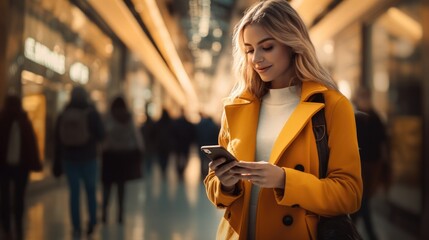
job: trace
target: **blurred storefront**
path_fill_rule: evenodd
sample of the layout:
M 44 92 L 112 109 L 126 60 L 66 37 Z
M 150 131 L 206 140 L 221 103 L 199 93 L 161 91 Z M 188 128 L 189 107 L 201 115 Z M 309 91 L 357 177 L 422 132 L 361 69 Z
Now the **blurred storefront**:
M 50 175 L 50 164 L 52 159 L 54 142 L 53 135 L 56 117 L 68 101 L 70 91 L 74 85 L 84 85 L 89 92 L 92 100 L 102 113 L 106 110 L 108 102 L 110 96 L 116 94 L 123 79 L 125 68 L 123 62 L 126 50 L 122 43 L 103 29 L 87 15 L 92 13 L 85 12 L 68 0 L 21 0 L 19 1 L 10 1 L 8 8 L 9 13 L 8 20 L 6 52 L 6 77 L 2 84 L 1 99 L 6 94 L 17 94 L 22 97 L 24 109 L 28 112 L 36 133 L 40 150 L 41 158 L 45 166 L 45 172 L 31 175 L 31 181 L 42 180 Z
M 385 124 L 389 136 L 388 153 L 389 164 L 384 166 L 379 175 L 385 174 L 388 169 L 390 178 L 385 194 L 385 203 L 386 209 L 382 210 L 391 222 L 418 238 L 425 236 L 427 230 L 423 223 L 427 220 L 428 200 L 427 195 L 429 182 L 423 178 L 428 175 L 429 154 L 425 147 L 429 140 L 427 126 L 429 122 L 429 110 L 427 101 L 429 76 L 427 72 L 427 59 L 429 55 L 428 45 L 424 44 L 423 37 L 428 34 L 428 27 L 423 19 L 428 19 L 427 1 L 414 0 L 402 1 L 379 1 L 371 7 L 368 11 L 325 42 L 320 49 L 324 64 L 329 68 L 343 93 L 352 99 L 354 91 L 362 85 L 371 89 L 374 107 L 381 116 Z

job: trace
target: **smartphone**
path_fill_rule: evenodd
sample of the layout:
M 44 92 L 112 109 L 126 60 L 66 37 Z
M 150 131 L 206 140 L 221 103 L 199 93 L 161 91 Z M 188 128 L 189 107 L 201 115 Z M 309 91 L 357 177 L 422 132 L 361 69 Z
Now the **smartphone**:
M 206 145 L 208 146 L 203 146 L 201 147 L 201 151 L 210 159 L 213 161 L 214 160 L 221 158 L 225 158 L 226 160 L 227 161 L 223 164 L 233 161 L 237 161 L 237 159 L 228 151 L 223 147 L 220 145 Z

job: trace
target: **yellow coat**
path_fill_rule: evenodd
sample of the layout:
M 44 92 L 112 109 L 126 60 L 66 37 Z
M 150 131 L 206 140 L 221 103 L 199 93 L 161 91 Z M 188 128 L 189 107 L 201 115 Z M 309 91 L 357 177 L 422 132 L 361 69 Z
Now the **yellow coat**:
M 361 170 L 354 116 L 352 105 L 345 97 L 335 90 L 329 90 L 324 86 L 314 82 L 304 82 L 302 86 L 301 98 L 300 102 L 281 131 L 273 147 L 269 162 L 283 168 L 285 172 L 285 190 L 261 188 L 258 201 L 256 231 L 256 239 L 290 239 L 294 240 L 317 239 L 317 231 L 318 215 L 329 216 L 356 212 L 361 205 L 362 187 Z M 250 94 L 246 93 L 232 102 L 225 104 L 224 114 L 218 142 L 242 161 L 255 161 L 256 135 L 260 105 L 260 101 Z M 218 229 L 217 239 L 246 239 L 248 212 L 251 184 L 246 181 L 240 182 L 240 187 L 238 195 L 231 196 L 222 192 L 219 180 L 211 170 L 204 181 L 209 200 L 219 208 L 225 208 L 225 212 Z M 314 114 L 324 106 L 329 139 L 330 155 L 327 178 L 322 180 L 318 178 L 319 163 L 317 149 L 313 132 L 311 119 Z M 318 92 L 323 92 L 326 104 L 320 103 L 306 102 L 310 96 Z

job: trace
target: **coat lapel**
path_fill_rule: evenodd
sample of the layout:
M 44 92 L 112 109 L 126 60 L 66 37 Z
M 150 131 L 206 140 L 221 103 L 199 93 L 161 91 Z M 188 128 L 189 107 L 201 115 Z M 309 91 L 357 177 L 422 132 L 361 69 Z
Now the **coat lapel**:
M 248 161 L 254 161 L 256 145 L 256 133 L 259 115 L 260 101 L 249 94 L 246 94 L 240 98 L 236 99 L 231 103 L 226 104 L 225 111 L 231 141 L 230 144 L 230 150 L 238 159 Z
M 324 107 L 324 103 L 319 103 L 307 102 L 310 96 L 316 93 L 326 91 L 327 89 L 326 87 L 318 83 L 309 81 L 305 81 L 302 85 L 301 98 L 300 102 L 288 120 L 283 127 L 276 140 L 272 149 L 269 161 L 271 163 L 276 164 L 285 150 L 286 150 L 297 136 L 311 119 L 314 114 Z
M 240 97 L 235 99 L 231 102 L 225 102 L 225 112 L 231 141 L 229 148 L 238 159 L 248 161 L 254 161 L 256 148 L 256 136 L 258 124 L 260 107 L 260 101 L 255 97 L 249 93 L 245 93 Z M 319 92 L 327 91 L 326 87 L 318 83 L 312 82 L 303 82 L 301 94 L 301 100 L 289 119 L 285 124 L 278 136 L 272 149 L 269 162 L 275 164 L 279 159 L 282 154 L 290 145 L 315 113 L 325 106 L 323 103 L 306 102 L 312 94 Z
M 269 161 L 271 163 L 276 164 L 282 154 L 289 146 L 316 112 L 323 108 L 324 104 L 320 103 L 301 102 L 296 108 L 282 129 L 278 136 L 272 149 Z

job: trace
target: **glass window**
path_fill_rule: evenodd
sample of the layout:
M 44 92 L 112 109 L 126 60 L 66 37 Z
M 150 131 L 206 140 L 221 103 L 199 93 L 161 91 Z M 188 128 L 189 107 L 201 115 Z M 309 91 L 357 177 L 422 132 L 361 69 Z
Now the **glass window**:
M 375 108 L 381 115 L 386 123 L 389 136 L 389 142 L 390 184 L 387 191 L 388 201 L 416 215 L 421 215 L 422 209 L 422 184 L 421 168 L 422 164 L 422 133 L 423 129 L 422 96 L 423 77 L 422 72 L 422 29 L 419 9 L 421 5 L 419 1 L 405 1 L 388 9 L 376 19 L 371 28 L 370 34 L 371 54 L 371 78 L 367 84 L 372 90 L 372 97 Z

